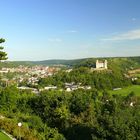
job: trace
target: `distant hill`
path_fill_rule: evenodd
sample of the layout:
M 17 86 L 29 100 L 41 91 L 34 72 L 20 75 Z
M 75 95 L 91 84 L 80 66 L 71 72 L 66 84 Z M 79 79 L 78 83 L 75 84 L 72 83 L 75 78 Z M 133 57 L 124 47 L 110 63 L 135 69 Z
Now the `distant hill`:
M 27 66 L 31 66 L 35 65 L 31 62 L 25 61 L 6 61 L 4 62 L 0 62 L 0 68 L 5 67 L 17 67 L 21 65 Z
M 104 60 L 106 59 L 108 62 L 108 66 L 110 67 L 114 67 L 118 66 L 127 68 L 127 67 L 131 68 L 129 67 L 140 67 L 140 57 L 110 57 L 106 58 L 93 58 L 76 59 L 71 60 L 55 59 L 51 60 L 37 61 L 11 61 L 1 62 L 0 67 L 16 67 L 20 65 L 31 66 L 36 65 L 53 66 L 76 66 L 74 67 L 82 66 L 91 67 L 95 67 L 95 63 L 97 59 L 100 60 Z
M 57 59 L 59 60 L 55 59 L 53 60 L 48 60 L 40 61 L 36 61 L 32 62 L 33 64 L 40 65 L 50 65 L 48 66 L 53 65 L 72 65 L 70 66 L 75 65 L 82 62 L 84 59 L 77 59 L 69 60 Z
M 65 60 L 50 60 L 38 61 L 30 62 L 31 64 L 38 65 L 46 65 L 50 66 L 57 65 L 74 66 L 80 66 L 95 67 L 95 63 L 97 59 L 100 60 L 104 60 L 106 59 L 108 61 L 108 65 L 115 65 L 113 66 L 117 65 L 127 67 L 127 66 L 130 67 L 130 66 L 133 67 L 139 67 L 140 65 L 140 57 L 113 57 L 111 58 L 107 57 L 109 58 L 87 58 L 81 59 Z M 26 63 L 27 65 L 27 62 Z

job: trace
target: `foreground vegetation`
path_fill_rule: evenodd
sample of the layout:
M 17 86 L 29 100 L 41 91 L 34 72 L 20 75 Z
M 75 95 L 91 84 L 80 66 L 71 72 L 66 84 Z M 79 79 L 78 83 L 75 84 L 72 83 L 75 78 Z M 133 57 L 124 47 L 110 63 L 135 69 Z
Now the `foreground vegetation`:
M 21 135 L 22 139 L 33 140 L 80 140 L 111 139 L 119 140 L 120 139 L 124 140 L 128 139 L 140 139 L 140 123 L 139 119 L 140 115 L 140 98 L 131 93 L 126 96 L 116 95 L 111 95 L 105 91 L 100 96 L 96 89 L 87 91 L 83 90 L 79 90 L 72 92 L 57 91 L 53 91 L 43 92 L 41 95 L 37 96 L 31 93 L 27 93 L 20 91 L 14 87 L 2 88 L 0 94 L 0 109 L 1 115 L 5 117 L 0 120 L 0 129 L 4 130 L 8 133 L 13 135 L 17 140 L 19 137 L 19 129 L 17 125 L 18 121 L 23 123 L 23 126 L 21 128 Z

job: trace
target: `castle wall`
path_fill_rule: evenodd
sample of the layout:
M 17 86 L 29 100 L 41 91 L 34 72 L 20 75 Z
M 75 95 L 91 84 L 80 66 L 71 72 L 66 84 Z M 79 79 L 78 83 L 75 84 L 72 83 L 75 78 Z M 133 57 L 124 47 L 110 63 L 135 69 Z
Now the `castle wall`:
M 103 68 L 107 69 L 107 60 L 103 61 L 105 62 L 99 62 L 97 59 L 96 64 L 96 68 L 98 68 L 96 69 Z

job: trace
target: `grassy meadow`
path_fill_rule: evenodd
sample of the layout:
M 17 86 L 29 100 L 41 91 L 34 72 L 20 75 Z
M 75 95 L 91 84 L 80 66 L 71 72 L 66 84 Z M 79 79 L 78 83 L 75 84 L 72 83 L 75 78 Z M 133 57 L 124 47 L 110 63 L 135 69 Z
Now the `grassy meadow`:
M 113 90 L 108 92 L 111 94 L 121 94 L 123 96 L 127 96 L 129 93 L 134 92 L 136 96 L 140 96 L 140 85 L 135 85 L 127 87 L 126 87 L 119 90 Z
M 0 140 L 11 140 L 9 137 L 2 132 L 0 130 Z

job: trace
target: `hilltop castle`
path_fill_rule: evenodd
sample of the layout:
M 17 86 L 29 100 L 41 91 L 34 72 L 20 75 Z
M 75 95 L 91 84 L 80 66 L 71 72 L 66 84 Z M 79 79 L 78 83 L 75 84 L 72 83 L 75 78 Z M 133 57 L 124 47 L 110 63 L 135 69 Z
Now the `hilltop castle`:
M 105 62 L 97 60 L 96 60 L 96 69 L 99 69 L 104 68 L 102 69 L 107 69 L 107 60 L 103 61 Z

